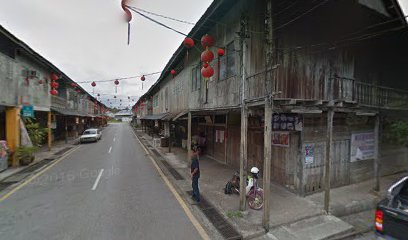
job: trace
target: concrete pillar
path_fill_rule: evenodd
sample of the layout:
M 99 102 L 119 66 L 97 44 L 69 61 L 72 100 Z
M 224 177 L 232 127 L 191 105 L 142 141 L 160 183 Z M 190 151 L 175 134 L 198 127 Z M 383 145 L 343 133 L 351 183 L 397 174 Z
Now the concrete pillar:
M 269 232 L 270 212 L 270 199 L 271 195 L 270 190 L 271 166 L 272 146 L 272 102 L 273 100 L 265 98 L 265 115 L 264 138 L 264 159 L 263 176 L 264 196 L 263 217 L 262 222 L 265 230 Z
M 16 107 L 11 107 L 13 108 L 7 108 L 6 111 L 6 140 L 11 151 L 15 153 L 16 149 L 20 146 L 20 108 Z M 19 165 L 13 153 L 12 158 L 12 166 L 15 167 Z
M 380 171 L 379 152 L 379 132 L 380 118 L 379 113 L 378 113 L 375 118 L 375 124 L 374 133 L 375 141 L 374 145 L 375 149 L 374 156 L 374 167 L 375 183 L 374 190 L 378 192 L 380 191 Z
M 248 120 L 248 111 L 244 105 L 241 110 L 241 133 L 240 154 L 240 210 L 245 212 L 246 208 L 246 188 L 247 166 L 247 142 Z

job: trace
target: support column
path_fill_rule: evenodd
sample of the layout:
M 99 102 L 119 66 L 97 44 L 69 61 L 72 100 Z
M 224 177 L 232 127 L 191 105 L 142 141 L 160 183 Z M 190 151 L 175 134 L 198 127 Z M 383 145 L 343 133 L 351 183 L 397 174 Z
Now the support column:
M 49 111 L 48 114 L 48 119 L 47 123 L 48 131 L 48 151 L 51 151 L 52 143 L 52 135 L 51 124 L 52 118 L 51 111 Z
M 324 204 L 324 209 L 328 215 L 329 212 L 330 202 L 330 175 L 331 163 L 332 141 L 333 123 L 333 119 L 334 113 L 332 109 L 329 109 L 327 113 L 327 123 L 326 144 L 326 148 L 325 167 L 324 176 L 325 182 L 324 187 L 325 185 Z
M 67 120 L 68 116 L 64 116 L 65 128 L 65 143 L 68 143 L 68 129 Z
M 271 198 L 270 189 L 271 167 L 272 145 L 272 100 L 267 98 L 265 100 L 265 115 L 264 138 L 264 157 L 263 176 L 264 196 L 263 217 L 263 221 L 262 219 L 263 226 L 266 231 L 269 231 L 270 213 L 270 196 Z
M 190 160 L 191 152 L 192 133 L 192 116 L 191 112 L 188 112 L 188 125 L 187 129 L 188 133 L 187 138 L 187 146 L 188 160 Z
M 6 111 L 6 140 L 8 144 L 8 146 L 12 152 L 15 152 L 16 150 L 20 145 L 20 110 L 17 106 L 12 108 L 7 108 Z M 18 163 L 13 153 L 12 158 L 12 164 L 10 164 L 14 167 L 18 166 Z
M 240 210 L 245 212 L 246 208 L 246 188 L 247 166 L 247 141 L 248 111 L 245 105 L 244 105 L 241 110 L 241 128 L 240 159 Z
M 380 192 L 380 171 L 379 152 L 379 132 L 380 118 L 379 113 L 377 113 L 375 121 L 374 135 L 375 139 L 374 148 L 375 146 L 374 159 L 374 168 L 375 182 L 374 191 Z

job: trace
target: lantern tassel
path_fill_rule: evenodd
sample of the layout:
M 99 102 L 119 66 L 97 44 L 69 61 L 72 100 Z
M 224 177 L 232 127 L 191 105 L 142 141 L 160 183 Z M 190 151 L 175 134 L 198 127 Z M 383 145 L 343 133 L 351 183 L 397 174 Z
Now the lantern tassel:
M 130 43 L 130 22 L 128 22 L 128 46 Z

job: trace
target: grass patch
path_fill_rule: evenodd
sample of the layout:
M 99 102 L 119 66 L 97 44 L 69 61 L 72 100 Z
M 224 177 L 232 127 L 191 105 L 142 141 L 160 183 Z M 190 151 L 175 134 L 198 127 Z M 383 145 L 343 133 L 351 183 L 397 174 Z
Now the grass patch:
M 230 218 L 242 218 L 243 216 L 242 212 L 240 211 L 229 211 L 225 214 Z

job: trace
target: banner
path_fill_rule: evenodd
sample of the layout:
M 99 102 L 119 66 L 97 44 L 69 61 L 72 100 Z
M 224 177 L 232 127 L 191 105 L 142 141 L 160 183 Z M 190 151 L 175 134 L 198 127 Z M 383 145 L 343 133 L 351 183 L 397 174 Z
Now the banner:
M 302 131 L 303 129 L 303 118 L 301 115 L 294 113 L 274 113 L 272 119 L 272 127 L 273 131 Z
M 274 146 L 289 147 L 289 132 L 272 132 L 272 145 Z
M 365 133 L 358 133 L 352 134 L 351 139 L 351 155 L 350 153 L 351 158 L 350 162 L 355 162 L 361 160 L 373 159 L 375 156 L 375 137 L 374 132 L 369 132 Z

